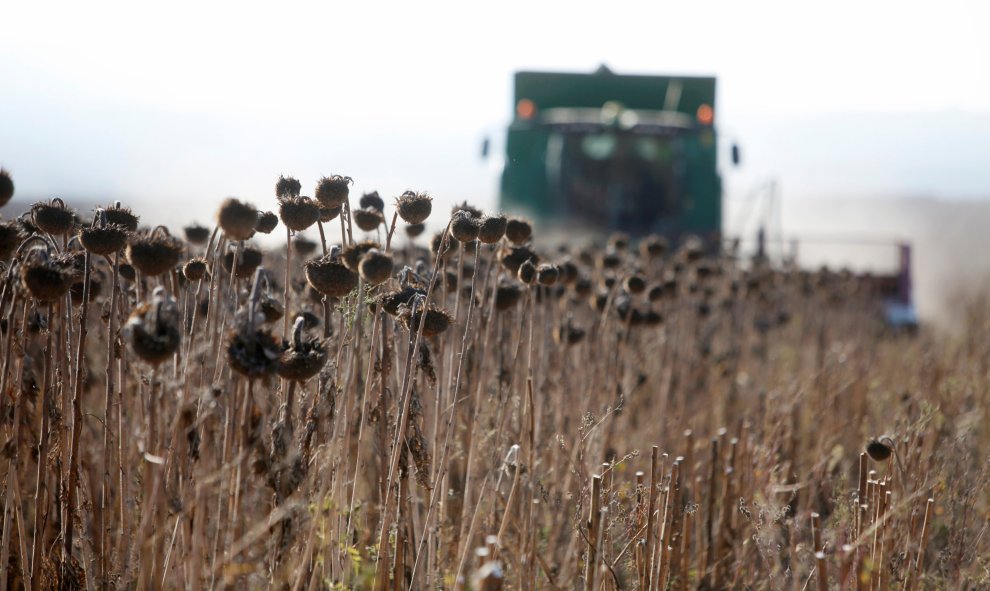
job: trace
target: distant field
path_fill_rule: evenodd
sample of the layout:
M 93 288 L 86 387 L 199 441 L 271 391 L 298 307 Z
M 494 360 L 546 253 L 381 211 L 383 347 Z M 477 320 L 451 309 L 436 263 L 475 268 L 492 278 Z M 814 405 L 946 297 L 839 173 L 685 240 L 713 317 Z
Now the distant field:
M 803 243 L 799 245 L 799 261 L 803 267 L 814 269 L 825 263 L 837 269 L 843 267 L 881 272 L 896 269 L 896 251 L 892 246 L 843 244 L 843 239 L 909 240 L 914 246 L 914 276 L 918 311 L 923 319 L 936 321 L 944 326 L 955 325 L 959 319 L 953 315 L 954 303 L 958 296 L 978 292 L 990 284 L 990 218 L 990 200 L 962 199 L 942 199 L 926 197 L 902 198 L 855 198 L 787 197 L 780 209 L 784 237 L 836 238 L 836 244 Z M 137 214 L 174 226 L 197 220 L 203 223 L 211 222 L 213 212 L 209 200 L 189 202 L 180 198 L 167 204 L 135 201 L 130 204 Z M 739 234 L 740 210 L 745 206 L 741 199 L 726 199 L 724 220 L 726 236 Z M 9 206 L 7 215 L 25 210 L 31 205 L 29 200 L 19 200 Z M 458 201 L 440 194 L 436 199 L 437 207 L 448 208 Z M 748 218 L 745 237 L 749 241 L 754 235 L 756 215 Z M 91 212 L 96 203 L 72 201 L 79 212 Z M 493 207 L 493 199 L 480 199 L 476 204 L 489 209 Z M 311 238 L 318 236 L 311 228 L 304 233 Z M 781 246 L 771 245 L 771 253 L 778 254 Z M 274 240 L 261 236 L 262 243 L 273 244 Z M 785 244 L 784 251 L 790 253 L 790 244 Z

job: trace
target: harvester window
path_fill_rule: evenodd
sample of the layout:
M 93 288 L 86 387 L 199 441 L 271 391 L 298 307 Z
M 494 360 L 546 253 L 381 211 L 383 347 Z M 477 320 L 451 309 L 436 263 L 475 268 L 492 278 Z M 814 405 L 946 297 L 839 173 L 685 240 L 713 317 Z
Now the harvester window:
M 660 219 L 675 215 L 679 209 L 676 173 L 678 160 L 676 147 L 678 139 L 610 130 L 597 132 L 574 132 L 557 134 L 551 142 L 556 148 L 547 152 L 555 162 L 548 162 L 548 169 L 560 176 L 550 180 L 557 194 L 555 201 L 561 209 L 573 216 L 600 225 L 604 222 L 609 226 L 640 232 L 652 231 Z
M 612 157 L 616 149 L 616 137 L 612 134 L 590 134 L 583 137 L 581 141 L 581 147 L 585 156 L 594 160 L 604 160 Z

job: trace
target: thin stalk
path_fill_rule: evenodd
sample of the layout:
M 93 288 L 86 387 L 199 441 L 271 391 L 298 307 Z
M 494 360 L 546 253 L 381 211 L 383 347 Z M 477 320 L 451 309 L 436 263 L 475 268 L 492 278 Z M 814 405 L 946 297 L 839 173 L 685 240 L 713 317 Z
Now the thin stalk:
M 80 325 L 79 341 L 76 352 L 74 387 L 72 403 L 72 421 L 71 444 L 68 467 L 69 474 L 68 487 L 63 513 L 64 522 L 62 558 L 63 577 L 67 576 L 72 557 L 72 547 L 74 535 L 75 499 L 79 476 L 76 466 L 79 456 L 79 447 L 82 429 L 81 397 L 85 378 L 82 371 L 88 331 L 88 302 L 90 294 L 91 260 L 90 252 L 86 251 L 84 262 L 83 294 L 79 321 Z

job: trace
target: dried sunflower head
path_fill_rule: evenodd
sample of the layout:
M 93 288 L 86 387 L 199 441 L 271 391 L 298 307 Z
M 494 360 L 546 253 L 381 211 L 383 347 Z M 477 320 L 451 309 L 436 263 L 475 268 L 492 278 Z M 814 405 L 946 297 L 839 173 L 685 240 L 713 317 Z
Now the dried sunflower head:
M 129 232 L 135 232 L 137 231 L 140 218 L 128 207 L 123 207 L 118 201 L 113 206 L 109 207 L 104 210 L 107 224 L 115 224 L 123 227 Z
M 378 210 L 370 207 L 353 210 L 352 215 L 355 223 L 362 231 L 369 232 L 373 231 L 385 222 L 382 213 Z
M 37 203 L 32 206 L 31 212 L 34 223 L 41 230 L 52 235 L 63 235 L 69 233 L 75 225 L 76 218 L 73 210 L 67 207 L 61 199 L 55 198 L 50 201 Z
M 315 197 L 325 208 L 339 208 L 346 202 L 349 195 L 349 188 L 353 181 L 350 177 L 339 175 L 332 175 L 329 177 L 325 177 L 320 180 L 316 188 Z
M 307 339 L 302 336 L 305 322 L 302 317 L 298 317 L 294 324 L 291 342 L 286 344 L 285 348 L 280 358 L 277 371 L 279 376 L 285 379 L 302 382 L 318 374 L 328 360 L 328 353 L 324 342 L 320 339 Z
M 299 197 L 301 190 L 301 183 L 296 179 L 292 177 L 287 177 L 280 175 L 280 176 L 276 184 L 275 193 L 277 197 L 284 198 Z
M 75 280 L 77 275 L 71 263 L 63 258 L 55 256 L 50 256 L 45 248 L 32 248 L 25 253 L 20 272 L 22 285 L 36 299 L 43 302 L 54 302 L 61 298 L 70 288 Z
M 318 221 L 320 217 L 320 209 L 317 202 L 307 197 L 297 196 L 287 196 L 279 198 L 279 214 L 283 223 L 291 230 L 298 232 L 307 229 Z
M 230 240 L 247 240 L 254 234 L 258 219 L 258 211 L 254 206 L 234 198 L 227 198 L 221 205 L 217 214 L 218 223 Z
M 532 225 L 527 221 L 520 218 L 512 218 L 507 221 L 505 236 L 514 244 L 519 245 L 524 243 L 529 240 L 532 234 Z
M 376 190 L 369 193 L 366 193 L 359 199 L 359 208 L 369 208 L 374 209 L 380 212 L 384 212 L 384 201 Z
M 148 276 L 157 276 L 172 270 L 178 265 L 183 252 L 182 242 L 168 234 L 167 228 L 160 226 L 149 234 L 145 235 L 132 236 L 128 243 L 126 251 L 127 259 L 138 271 Z
M 105 210 L 98 210 L 93 224 L 79 231 L 79 240 L 84 249 L 94 254 L 106 256 L 117 252 L 125 246 L 129 235 L 129 230 L 123 225 L 113 222 L 109 222 Z
M 392 255 L 373 249 L 365 254 L 361 259 L 359 266 L 359 272 L 361 277 L 370 285 L 378 285 L 387 281 L 391 276 L 394 265 Z
M 6 169 L 0 168 L 0 207 L 5 205 L 13 198 L 15 187 L 9 172 Z
M 22 241 L 24 237 L 21 224 L 14 220 L 0 222 L 0 260 L 6 260 L 10 258 Z
M 195 257 L 187 262 L 183 267 L 183 275 L 190 281 L 198 281 L 203 279 L 206 275 L 208 270 L 207 261 L 202 257 Z
M 235 277 L 243 279 L 249 278 L 253 276 L 257 268 L 261 265 L 263 258 L 263 254 L 261 250 L 252 246 L 245 246 L 238 249 L 232 249 L 227 252 L 222 259 L 222 266 L 227 273 L 234 273 Z M 234 265 L 234 250 L 238 251 L 236 263 L 236 269 Z
M 417 193 L 413 191 L 406 191 L 401 196 L 396 199 L 396 207 L 399 215 L 407 224 L 419 224 L 424 222 L 429 216 L 432 211 L 432 198 L 426 193 Z
M 278 226 L 278 216 L 270 211 L 265 211 L 263 212 L 259 212 L 255 227 L 255 230 L 264 234 L 270 234 Z
M 184 228 L 184 234 L 186 239 L 190 244 L 199 245 L 204 245 L 208 242 L 210 235 L 210 229 L 198 224 L 193 224 Z
M 124 334 L 134 353 L 144 361 L 153 365 L 157 365 L 171 358 L 178 349 L 181 340 L 180 315 L 174 300 L 161 287 L 157 287 L 153 293 L 152 300 L 135 308 L 124 328 Z
M 499 241 L 505 234 L 507 226 L 507 220 L 504 215 L 486 216 L 481 220 L 478 237 L 481 242 L 488 244 L 493 244 Z
M 320 258 L 307 261 L 304 266 L 305 275 L 310 285 L 319 292 L 329 297 L 344 297 L 358 286 L 358 274 L 348 268 L 335 255 L 331 253 Z
M 460 242 L 465 243 L 474 241 L 479 237 L 480 227 L 478 219 L 473 216 L 468 210 L 460 209 L 454 213 L 451 220 L 450 231 L 452 236 Z
M 430 337 L 438 335 L 442 333 L 448 329 L 453 320 L 452 316 L 444 310 L 434 305 L 430 305 L 426 310 L 425 319 L 423 319 L 423 305 L 414 305 L 412 306 L 404 306 L 400 311 L 399 318 L 411 333 L 418 331 L 422 320 L 423 326 L 423 336 Z

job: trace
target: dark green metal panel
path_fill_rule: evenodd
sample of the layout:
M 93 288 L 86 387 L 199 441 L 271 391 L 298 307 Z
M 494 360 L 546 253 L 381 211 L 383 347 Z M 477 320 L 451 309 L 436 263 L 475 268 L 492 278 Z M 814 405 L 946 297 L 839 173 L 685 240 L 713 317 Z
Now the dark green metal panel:
M 591 74 L 532 72 L 519 72 L 515 74 L 514 104 L 523 99 L 532 100 L 538 111 L 556 107 L 578 107 L 599 108 L 607 101 L 618 101 L 629 109 L 660 110 L 664 108 L 669 86 L 675 80 L 682 86 L 676 111 L 693 116 L 703 103 L 714 108 L 716 79 L 712 77 L 620 75 L 604 70 Z
M 539 220 L 563 221 L 558 200 L 552 194 L 550 156 L 547 151 L 555 132 L 544 124 L 540 116 L 552 109 L 600 109 L 605 103 L 616 102 L 626 109 L 648 112 L 673 111 L 683 114 L 691 124 L 669 140 L 669 146 L 677 152 L 676 180 L 670 183 L 670 190 L 677 202 L 676 208 L 652 221 L 649 230 L 663 232 L 674 237 L 686 233 L 694 233 L 716 240 L 721 228 L 721 183 L 717 168 L 717 136 L 714 128 L 696 121 L 699 106 L 706 105 L 714 109 L 716 79 L 708 77 L 617 75 L 604 70 L 591 74 L 520 72 L 515 75 L 514 110 L 521 100 L 531 101 L 536 114 L 529 118 L 514 117 L 507 134 L 505 161 L 501 185 L 501 206 L 508 211 L 522 211 Z M 680 90 L 678 100 L 667 93 L 675 82 Z M 601 230 L 628 229 L 611 225 L 603 218 Z

